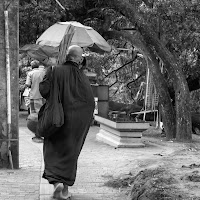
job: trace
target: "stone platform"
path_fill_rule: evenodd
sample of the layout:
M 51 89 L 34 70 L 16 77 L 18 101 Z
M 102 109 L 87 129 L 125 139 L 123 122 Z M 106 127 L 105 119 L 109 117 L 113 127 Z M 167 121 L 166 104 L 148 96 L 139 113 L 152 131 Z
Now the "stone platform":
M 148 129 L 150 126 L 148 122 L 117 122 L 104 118 L 100 116 L 96 115 L 95 120 L 100 124 L 100 128 L 98 134 L 97 132 L 96 139 L 99 141 L 101 141 L 115 147 L 122 148 L 122 147 L 127 148 L 127 147 L 131 148 L 138 147 L 142 147 L 146 146 L 142 143 L 141 136 L 142 138 L 142 132 Z

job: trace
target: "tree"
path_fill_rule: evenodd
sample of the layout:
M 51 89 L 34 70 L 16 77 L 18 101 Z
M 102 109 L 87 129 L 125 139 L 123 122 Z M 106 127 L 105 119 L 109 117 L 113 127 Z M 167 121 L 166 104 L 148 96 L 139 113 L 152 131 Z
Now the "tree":
M 168 139 L 176 138 L 179 141 L 191 141 L 191 126 L 189 90 L 196 89 L 200 87 L 193 84 L 195 82 L 199 82 L 197 77 L 193 71 L 197 72 L 200 58 L 199 53 L 199 9 L 199 5 L 196 1 L 184 0 L 166 0 L 162 1 L 158 0 L 129 0 L 131 1 L 109 0 L 105 1 L 101 0 L 82 0 L 70 1 L 60 0 L 61 5 L 65 8 L 65 20 L 76 20 L 93 27 L 106 38 L 129 41 L 136 49 L 144 54 L 147 63 L 152 72 L 155 84 L 160 97 L 160 101 L 163 113 L 164 126 Z M 162 73 L 158 62 L 160 59 L 164 64 L 164 73 Z M 175 107 L 171 102 L 171 98 L 175 98 Z M 48 0 L 42 0 L 43 4 Z M 51 23 L 56 23 L 52 19 Z M 57 9 L 61 9 L 58 5 Z M 42 32 L 42 27 L 39 32 Z
M 163 43 L 158 37 L 156 33 L 152 28 L 152 24 L 148 23 L 145 19 L 136 9 L 136 8 L 127 1 L 119 2 L 121 1 L 115 1 L 115 3 L 107 1 L 107 3 L 113 6 L 117 11 L 121 13 L 125 16 L 134 24 L 136 29 L 141 35 L 144 44 L 148 53 L 148 57 L 153 61 L 152 70 L 154 78 L 156 85 L 156 79 L 160 81 L 162 88 L 158 84 L 157 89 L 160 94 L 161 99 L 160 100 L 163 107 L 167 105 L 169 112 L 163 113 L 163 118 L 167 119 L 165 123 L 165 127 L 169 127 L 169 124 L 176 125 L 176 133 L 172 134 L 167 133 L 169 137 L 176 135 L 176 139 L 180 141 L 191 141 L 191 121 L 189 103 L 189 91 L 185 76 L 182 71 L 181 63 L 178 62 L 176 57 L 169 51 Z M 155 57 L 161 58 L 172 81 L 175 92 L 175 102 L 176 120 L 173 118 L 167 118 L 168 114 L 173 112 L 172 106 L 166 104 L 162 100 L 162 96 L 165 92 L 161 93 L 162 89 L 165 84 L 162 80 L 163 78 L 161 73 L 158 73 L 158 69 L 156 67 L 156 61 Z

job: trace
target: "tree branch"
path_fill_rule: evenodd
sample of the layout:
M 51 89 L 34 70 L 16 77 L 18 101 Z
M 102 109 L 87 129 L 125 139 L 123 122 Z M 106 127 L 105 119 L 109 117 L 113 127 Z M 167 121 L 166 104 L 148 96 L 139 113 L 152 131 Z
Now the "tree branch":
M 137 54 L 136 57 L 133 59 L 129 61 L 120 67 L 114 70 L 105 76 L 105 78 L 109 76 L 113 73 L 115 73 L 127 65 L 133 62 L 137 57 Z
M 62 5 L 58 0 L 55 0 L 58 5 L 64 10 L 65 10 L 67 9 L 63 6 Z

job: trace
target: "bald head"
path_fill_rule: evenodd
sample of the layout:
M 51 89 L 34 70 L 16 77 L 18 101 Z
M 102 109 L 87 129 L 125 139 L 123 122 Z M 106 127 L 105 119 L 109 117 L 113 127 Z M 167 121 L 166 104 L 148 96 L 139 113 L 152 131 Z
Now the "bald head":
M 83 51 L 81 47 L 77 45 L 72 45 L 68 48 L 67 55 L 67 60 L 70 60 L 76 62 L 78 64 L 82 63 L 83 57 L 82 58 Z
M 77 56 L 75 55 L 82 56 L 83 52 L 82 48 L 80 46 L 76 45 L 71 45 L 68 49 L 68 50 L 67 54 L 70 55 L 74 55 Z

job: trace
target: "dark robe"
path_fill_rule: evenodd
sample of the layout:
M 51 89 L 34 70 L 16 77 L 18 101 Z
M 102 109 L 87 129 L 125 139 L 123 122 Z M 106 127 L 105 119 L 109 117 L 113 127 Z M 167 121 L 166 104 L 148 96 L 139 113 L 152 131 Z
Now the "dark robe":
M 80 153 L 89 129 L 93 115 L 94 107 L 94 99 L 91 87 L 88 79 L 82 71 L 78 67 L 75 63 L 68 61 L 63 65 L 59 65 L 54 67 L 54 77 L 56 78 L 60 94 L 64 112 L 64 125 L 54 135 L 49 138 L 44 138 L 44 144 L 43 148 L 44 160 L 45 167 L 43 177 L 48 180 L 50 184 L 58 183 L 57 182 L 66 184 L 71 187 L 74 184 L 76 175 L 78 158 Z M 48 100 L 49 86 L 49 79 L 51 79 L 51 71 L 49 68 L 44 78 L 42 86 L 40 86 L 40 92 L 42 96 Z

